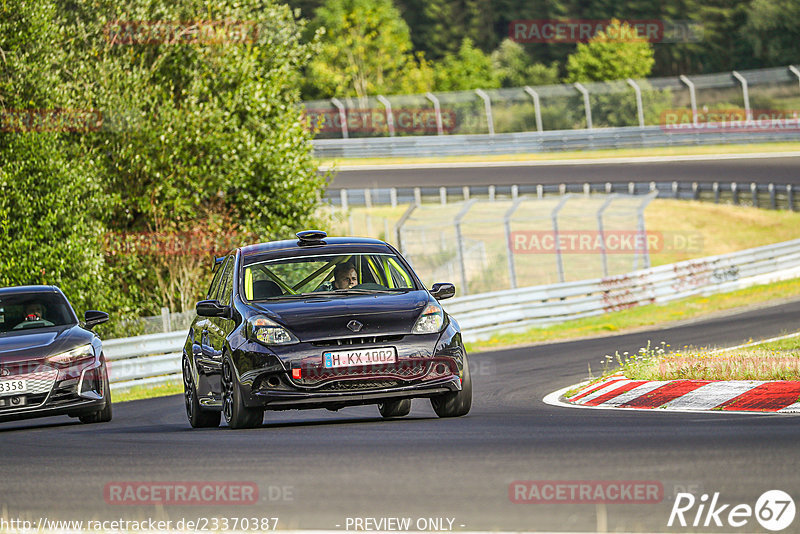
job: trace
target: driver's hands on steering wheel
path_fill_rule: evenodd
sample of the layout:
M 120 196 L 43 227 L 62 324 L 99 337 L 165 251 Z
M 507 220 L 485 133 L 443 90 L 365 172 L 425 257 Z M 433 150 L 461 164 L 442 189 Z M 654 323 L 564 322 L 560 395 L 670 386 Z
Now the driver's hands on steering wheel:
M 27 314 L 24 320 L 27 321 L 37 321 L 41 320 L 41 316 L 40 315 L 35 313 Z

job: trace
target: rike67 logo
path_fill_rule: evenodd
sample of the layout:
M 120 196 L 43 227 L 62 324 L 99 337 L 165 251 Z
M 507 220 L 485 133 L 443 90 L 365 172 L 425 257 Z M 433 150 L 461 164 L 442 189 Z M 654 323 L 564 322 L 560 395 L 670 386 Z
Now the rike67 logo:
M 720 502 L 720 492 L 715 492 L 709 502 L 709 494 L 702 494 L 698 500 L 692 493 L 677 493 L 668 521 L 667 526 L 698 527 L 721 527 L 725 526 L 738 528 L 750 525 L 753 518 L 765 529 L 772 531 L 781 531 L 790 526 L 795 518 L 796 510 L 794 501 L 786 492 L 779 490 L 769 490 L 762 494 L 757 500 L 753 508 L 748 504 L 733 504 Z

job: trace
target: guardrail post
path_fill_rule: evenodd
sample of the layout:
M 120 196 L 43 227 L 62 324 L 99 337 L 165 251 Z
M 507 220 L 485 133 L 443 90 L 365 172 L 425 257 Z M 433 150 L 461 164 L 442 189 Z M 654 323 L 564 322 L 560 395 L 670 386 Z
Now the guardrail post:
M 443 126 L 440 105 L 438 98 L 431 92 L 427 92 L 425 95 L 427 99 L 433 103 L 436 120 L 437 128 L 437 135 L 444 135 Z
M 390 203 L 392 208 L 398 207 L 397 206 L 397 190 L 395 187 L 391 187 L 389 191 L 390 197 Z
M 613 190 L 613 186 L 611 182 L 606 182 L 605 185 L 605 193 L 607 194 L 611 194 Z
M 562 197 L 563 196 L 566 194 L 567 188 L 566 184 L 564 183 L 560 184 L 559 185 L 559 193 Z
M 714 201 L 717 205 L 718 204 L 720 200 L 719 183 L 717 182 L 713 182 L 712 187 L 712 188 L 714 195 Z
M 798 78 L 798 82 L 800 85 L 800 69 L 799 69 L 793 65 L 790 65 L 788 68 L 790 72 L 791 72 Z
M 393 137 L 395 136 L 395 130 L 393 113 L 392 109 L 391 104 L 383 95 L 377 95 L 377 100 L 383 104 L 385 108 L 387 124 L 390 136 Z
M 515 184 L 516 185 L 512 185 L 511 190 L 511 194 L 512 200 L 516 200 L 518 198 L 519 194 L 519 186 Z
M 587 181 L 585 184 L 584 182 L 583 191 L 585 196 L 590 196 L 591 192 L 591 186 Z
M 161 308 L 162 327 L 165 334 L 171 332 L 171 323 L 170 310 L 166 307 Z
M 775 187 L 773 183 L 769 183 L 771 184 L 768 184 L 768 188 L 770 199 L 770 206 L 772 210 L 776 210 L 777 208 L 775 189 Z
M 732 182 L 731 185 L 732 198 L 732 202 L 735 206 L 739 204 L 739 193 L 738 186 L 736 182 Z
M 692 196 L 693 200 L 697 200 L 699 197 L 699 186 L 698 182 L 693 182 L 692 185 Z
M 679 195 L 679 185 L 677 181 L 673 181 L 672 184 L 672 188 L 673 198 L 677 199 Z M 651 190 L 652 192 L 652 188 L 651 186 Z
M 344 105 L 338 98 L 333 98 L 329 101 L 338 109 L 341 125 L 342 138 L 345 139 L 349 138 L 349 134 L 348 130 L 346 110 Z
M 456 236 L 460 267 L 462 284 L 462 295 L 468 295 L 469 293 L 468 284 L 465 261 L 465 252 L 461 224 L 468 211 L 477 200 L 478 199 L 474 199 L 465 203 L 465 204 L 456 216 L 454 220 L 455 226 Z
M 467 201 L 470 199 L 470 187 L 468 186 L 463 186 L 462 191 L 464 200 Z
M 421 190 L 419 187 L 415 187 L 413 190 L 414 195 L 414 199 L 417 206 L 420 206 L 422 203 Z
M 489 135 L 495 135 L 495 131 L 493 121 L 492 109 L 491 105 L 491 101 L 487 93 L 481 89 L 476 89 L 475 92 L 481 99 L 483 99 L 488 127 L 488 131 Z
M 340 192 L 341 206 L 343 210 L 347 210 L 348 208 L 348 193 L 347 189 L 344 188 L 340 190 Z
M 540 101 L 538 93 L 533 89 L 529 86 L 525 86 L 524 91 L 532 97 L 534 104 L 535 117 L 537 129 L 538 132 L 543 132 L 541 113 Z
M 558 214 L 571 196 L 571 194 L 566 194 L 562 198 L 555 208 L 551 211 L 551 218 L 553 230 L 556 255 L 557 270 L 559 277 L 559 281 L 563 283 L 565 280 L 563 261 L 559 239 Z
M 635 183 L 633 182 L 629 182 L 628 185 L 628 192 L 630 195 L 634 195 L 635 193 Z
M 751 185 L 750 190 L 751 188 L 752 203 L 753 207 L 759 207 L 758 195 L 758 191 L 757 184 L 753 182 Z
M 740 82 L 742 89 L 744 105 L 745 109 L 746 119 L 748 121 L 752 120 L 752 113 L 750 107 L 748 84 L 747 80 L 738 72 L 734 70 L 731 75 Z
M 443 206 L 447 204 L 447 194 L 446 187 L 441 186 L 439 189 L 440 202 Z
M 365 205 L 366 208 L 370 208 L 372 207 L 372 203 L 371 190 L 367 189 L 364 189 L 364 193 Z
M 597 223 L 601 246 L 604 278 L 609 276 L 608 268 L 607 253 L 605 240 L 603 218 L 604 212 L 617 195 L 611 194 L 605 201 L 599 209 L 597 213 Z
M 491 185 L 489 186 L 488 187 L 488 194 L 490 202 L 495 200 L 496 188 L 496 186 L 495 185 Z
M 787 186 L 786 184 L 786 192 L 787 196 L 788 208 L 791 211 L 795 211 L 795 209 L 793 199 L 793 189 L 792 184 L 788 184 Z
M 404 255 L 404 248 L 402 238 L 402 229 L 404 225 L 413 212 L 417 208 L 417 204 L 411 203 L 409 206 L 400 218 L 394 225 L 395 237 L 398 250 Z
M 575 82 L 574 86 L 583 96 L 584 103 L 585 109 L 585 114 L 587 125 L 587 129 L 592 129 L 592 119 L 591 108 L 590 104 L 589 93 L 585 86 L 579 82 Z
M 504 216 L 504 226 L 507 250 L 509 274 L 510 280 L 510 286 L 513 290 L 517 288 L 517 282 L 514 258 L 514 247 L 511 236 L 511 218 L 525 197 L 521 197 L 514 200 L 511 207 L 507 211 Z
M 537 184 L 536 189 L 537 193 L 537 197 L 538 199 L 542 199 L 544 195 L 543 189 L 543 185 L 541 184 Z
M 680 75 L 679 77 L 680 81 L 684 83 L 688 88 L 690 92 L 690 100 L 692 112 L 692 122 L 694 126 L 698 125 L 697 103 L 696 100 L 696 92 L 694 83 L 685 75 Z
M 631 78 L 627 78 L 626 82 L 634 89 L 636 101 L 639 126 L 643 128 L 645 126 L 641 90 L 638 84 Z

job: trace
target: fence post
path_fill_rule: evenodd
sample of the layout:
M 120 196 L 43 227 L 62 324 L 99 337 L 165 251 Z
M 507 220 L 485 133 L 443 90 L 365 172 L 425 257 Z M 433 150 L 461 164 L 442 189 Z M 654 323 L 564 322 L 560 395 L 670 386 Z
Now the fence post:
M 692 112 L 692 117 L 693 125 L 698 126 L 697 102 L 696 101 L 696 92 L 694 83 L 685 75 L 680 75 L 679 77 L 680 81 L 684 83 L 689 89 L 690 93 L 690 100 Z
M 731 75 L 740 82 L 742 89 L 744 105 L 745 109 L 746 119 L 748 121 L 752 120 L 752 114 L 750 106 L 748 86 L 748 82 L 741 74 L 734 70 Z
M 417 206 L 420 206 L 422 202 L 421 191 L 420 187 L 415 187 L 413 191 L 414 193 L 414 200 Z
M 556 255 L 556 260 L 559 279 L 561 283 L 565 282 L 565 277 L 562 254 L 559 240 L 558 217 L 559 212 L 572 195 L 570 194 L 565 194 L 551 213 L 551 219 L 553 230 Z
M 492 109 L 491 105 L 491 101 L 487 93 L 481 89 L 476 89 L 475 92 L 484 102 L 485 111 L 488 127 L 488 131 L 489 135 L 495 135 L 495 131 L 493 121 Z
M 718 204 L 720 200 L 719 183 L 717 182 L 713 182 L 712 187 L 714 195 L 714 201 L 717 205 Z
M 751 188 L 752 203 L 753 207 L 759 207 L 758 193 L 758 189 L 757 185 L 754 181 L 751 185 L 750 190 Z
M 647 269 L 651 267 L 646 229 L 645 223 L 644 212 L 646 208 L 653 199 L 657 197 L 658 193 L 656 192 L 652 192 L 645 196 L 638 210 L 638 222 L 640 235 L 642 236 L 643 246 L 642 256 L 643 262 L 643 268 Z
M 347 210 L 348 208 L 348 193 L 347 189 L 344 188 L 340 190 L 340 192 L 341 206 L 343 210 Z
M 786 185 L 786 192 L 787 196 L 788 208 L 791 211 L 795 211 L 795 209 L 793 199 L 793 188 L 791 184 L 787 184 L 789 185 Z
M 387 124 L 390 136 L 393 137 L 395 136 L 395 132 L 393 112 L 391 107 L 391 103 L 383 95 L 379 95 L 375 98 L 384 105 L 386 113 Z
M 511 289 L 517 288 L 517 283 L 515 267 L 513 245 L 511 237 L 511 218 L 521 203 L 524 199 L 524 197 L 520 197 L 515 199 L 510 208 L 506 212 L 504 216 L 504 225 L 507 251 L 508 253 L 508 264 Z
M 366 208 L 370 208 L 372 207 L 372 203 L 371 190 L 369 189 L 364 189 L 365 206 Z
M 461 224 L 468 211 L 477 200 L 478 199 L 474 199 L 465 203 L 465 204 L 456 216 L 454 220 L 460 267 L 462 284 L 463 288 L 461 292 L 462 295 L 468 295 L 469 293 L 468 284 L 465 261 L 465 252 L 462 232 L 461 231 Z
M 627 78 L 626 82 L 634 89 L 636 101 L 639 126 L 643 128 L 645 126 L 641 90 L 638 84 L 631 78 Z
M 597 212 L 597 223 L 601 246 L 602 256 L 602 260 L 604 277 L 608 277 L 609 275 L 608 269 L 607 254 L 604 231 L 603 216 L 604 212 L 617 195 L 611 194 L 605 201 Z
M 413 212 L 417 208 L 417 204 L 411 203 L 404 213 L 400 218 L 394 225 L 395 237 L 398 250 L 402 253 L 404 253 L 404 248 L 402 240 L 402 229 L 404 225 Z
M 439 188 L 440 203 L 445 206 L 447 203 L 447 194 L 446 187 L 443 186 Z
M 735 206 L 739 204 L 739 196 L 738 186 L 736 182 L 732 182 L 731 185 L 732 198 L 732 202 Z
M 162 326 L 164 334 L 165 333 L 171 332 L 171 323 L 170 310 L 166 307 L 162 307 L 161 310 Z
M 337 98 L 333 98 L 329 101 L 338 109 L 341 125 L 342 138 L 345 139 L 349 138 L 349 134 L 348 129 L 346 112 L 344 104 Z
M 592 118 L 589 94 L 588 90 L 579 82 L 575 82 L 574 86 L 583 96 L 584 103 L 585 109 L 585 114 L 587 125 L 587 129 L 592 129 Z
M 541 113 L 540 101 L 538 93 L 533 89 L 529 86 L 525 86 L 524 91 L 532 97 L 534 104 L 535 117 L 536 121 L 537 131 L 539 132 L 543 132 Z
M 390 194 L 390 203 L 392 208 L 398 207 L 397 206 L 397 190 L 395 187 L 391 187 L 389 192 Z
M 437 128 L 437 135 L 443 135 L 443 129 L 442 118 L 439 100 L 433 93 L 427 92 L 425 95 L 427 99 L 433 103 L 436 120 Z

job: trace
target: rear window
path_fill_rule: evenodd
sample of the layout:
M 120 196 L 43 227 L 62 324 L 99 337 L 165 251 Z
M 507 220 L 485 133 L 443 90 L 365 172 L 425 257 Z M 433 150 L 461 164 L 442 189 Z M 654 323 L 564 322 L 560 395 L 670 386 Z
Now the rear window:
M 25 330 L 55 326 L 59 326 L 76 324 L 76 320 L 63 296 L 57 293 L 28 293 L 22 294 L 0 296 L 0 333 Z
M 355 294 L 387 292 L 398 292 L 418 289 L 414 278 L 408 269 L 396 255 L 389 253 L 355 253 L 351 254 L 328 254 L 285 258 L 254 263 L 245 267 L 242 288 L 243 297 L 247 300 L 260 300 L 290 298 L 297 296 L 326 294 Z

